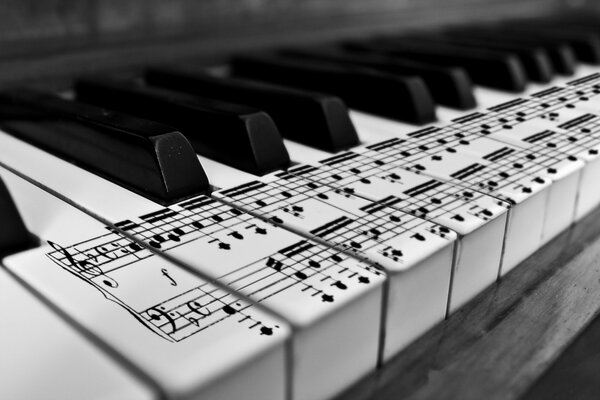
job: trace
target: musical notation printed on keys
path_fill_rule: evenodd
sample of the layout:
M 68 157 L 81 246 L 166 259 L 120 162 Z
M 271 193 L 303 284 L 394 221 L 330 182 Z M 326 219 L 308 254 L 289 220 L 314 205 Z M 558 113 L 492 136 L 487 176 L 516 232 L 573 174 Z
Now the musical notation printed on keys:
M 116 233 L 110 233 L 101 237 L 66 247 L 61 246 L 53 242 L 48 242 L 53 250 L 47 254 L 50 259 L 66 270 L 85 281 L 98 290 L 108 299 L 115 302 L 124 308 L 150 329 L 165 339 L 176 342 L 234 315 L 239 318 L 239 322 L 260 334 L 271 335 L 276 327 L 268 326 L 257 320 L 249 310 L 250 305 L 230 294 L 209 284 L 185 271 L 165 268 L 163 263 L 149 251 Z M 140 290 L 139 284 L 144 285 L 144 289 Z
M 415 332 L 426 329 L 444 318 L 448 301 L 448 291 L 453 263 L 453 252 L 457 238 L 457 233 L 446 227 L 393 208 L 401 200 L 391 196 L 375 202 L 356 195 L 347 188 L 337 188 L 288 172 L 277 172 L 234 188 L 217 191 L 212 194 L 229 204 L 233 204 L 262 219 L 285 227 L 317 242 L 325 242 L 337 250 L 383 267 L 389 282 L 385 326 L 387 334 L 382 350 L 382 357 L 386 358 L 397 352 L 415 338 Z M 418 311 L 409 305 L 416 303 L 421 305 Z
M 525 216 L 522 221 L 530 220 L 518 230 L 513 224 L 509 230 L 506 252 L 521 255 L 504 257 L 507 270 L 517 264 L 529 251 L 521 251 L 527 247 L 535 250 L 539 230 L 545 242 L 550 239 L 576 219 L 586 214 L 598 201 L 598 193 L 591 189 L 600 147 L 595 126 L 600 107 L 596 105 L 600 89 L 598 74 L 571 82 L 564 87 L 549 89 L 526 98 L 514 100 L 491 108 L 487 111 L 473 113 L 456 119 L 449 125 L 442 127 L 429 127 L 353 151 L 374 160 L 381 166 L 393 165 L 416 174 L 437 178 L 468 189 L 484 193 L 523 209 L 529 207 L 529 211 L 512 211 Z M 543 207 L 545 214 L 554 216 L 544 221 L 543 213 L 533 218 L 534 206 L 524 206 L 544 193 L 548 199 Z M 519 246 L 527 241 L 522 237 L 524 232 L 531 232 L 530 245 Z M 575 195 L 578 182 L 582 182 L 577 199 Z M 517 240 L 510 240 L 511 236 L 522 236 Z M 521 247 L 521 250 L 511 251 L 512 247 Z
M 340 293 L 356 285 L 369 285 L 374 277 L 384 278 L 382 272 L 371 266 L 358 261 L 350 262 L 348 256 L 298 237 L 215 200 L 201 196 L 158 211 L 118 223 L 117 227 L 143 240 L 148 246 L 167 252 L 177 250 L 180 257 L 203 255 L 207 264 L 217 268 L 222 280 L 232 288 L 244 291 L 258 301 L 265 301 L 291 290 L 320 303 L 333 303 Z M 47 254 L 49 258 L 66 270 L 89 283 L 109 299 L 121 305 L 152 330 L 168 340 L 179 341 L 220 321 L 234 316 L 261 335 L 270 335 L 279 327 L 265 325 L 252 316 L 247 303 L 183 271 L 172 271 L 163 267 L 158 256 L 143 246 L 108 228 L 109 233 L 65 247 L 53 242 L 48 242 L 53 250 Z M 152 286 L 149 298 L 140 299 L 140 290 L 128 292 L 127 287 L 135 287 L 136 281 Z
M 288 172 L 303 179 L 324 184 L 346 193 L 351 193 L 360 197 L 435 223 L 452 230 L 459 234 L 460 245 L 455 250 L 457 254 L 453 263 L 454 272 L 452 285 L 454 289 L 449 298 L 450 311 L 467 301 L 481 288 L 485 287 L 495 281 L 501 263 L 502 247 L 509 204 L 503 201 L 463 186 L 449 184 L 441 180 L 414 173 L 394 165 L 384 163 L 380 159 L 367 157 L 359 149 L 355 152 L 347 152 L 321 161 L 313 165 L 306 165 L 290 168 Z M 389 247 L 384 250 L 396 258 L 405 254 L 400 250 Z M 480 230 L 485 226 L 485 232 Z
M 234 202 L 248 211 L 281 225 L 294 229 L 317 240 L 324 240 L 337 245 L 339 249 L 394 269 L 401 268 L 405 265 L 410 265 L 413 259 L 419 259 L 426 252 L 446 245 L 456 237 L 450 229 L 426 221 L 391 207 L 399 200 L 392 198 L 387 198 L 380 201 L 371 201 L 358 197 L 350 190 L 336 189 L 288 172 L 281 172 L 264 177 L 259 181 L 252 182 L 235 188 L 216 192 L 215 196 Z
M 496 216 L 506 212 L 508 204 L 502 201 L 463 187 L 446 183 L 440 180 L 417 174 L 391 164 L 387 164 L 380 160 L 368 157 L 359 152 L 348 152 L 322 161 L 315 167 L 304 166 L 291 168 L 289 172 L 307 179 L 338 187 L 374 201 L 393 201 L 392 207 L 421 218 L 433 221 L 457 231 L 462 232 L 485 223 Z

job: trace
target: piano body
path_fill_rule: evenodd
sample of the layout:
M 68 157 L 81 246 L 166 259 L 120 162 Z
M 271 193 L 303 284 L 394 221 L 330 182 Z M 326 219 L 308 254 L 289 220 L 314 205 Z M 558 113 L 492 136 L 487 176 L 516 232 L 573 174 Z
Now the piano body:
M 0 312 L 0 398 L 13 399 L 454 399 L 530 399 L 543 397 L 553 370 L 600 311 L 600 185 L 600 15 L 594 2 L 553 0 L 341 1 L 327 0 L 157 1 L 8 1 L 0 14 Z

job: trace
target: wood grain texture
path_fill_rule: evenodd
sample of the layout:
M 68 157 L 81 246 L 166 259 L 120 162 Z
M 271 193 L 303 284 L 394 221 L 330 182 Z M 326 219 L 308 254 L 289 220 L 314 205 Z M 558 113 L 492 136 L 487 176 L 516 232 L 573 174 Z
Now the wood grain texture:
M 548 244 L 444 322 L 433 329 L 375 373 L 367 377 L 341 396 L 337 400 L 378 399 L 519 399 L 600 311 L 600 208 Z
M 577 400 L 600 399 L 600 380 L 598 380 L 598 371 L 600 367 L 600 317 L 596 318 L 564 353 L 557 359 L 546 373 L 534 384 L 520 400 L 560 400 L 564 399 Z

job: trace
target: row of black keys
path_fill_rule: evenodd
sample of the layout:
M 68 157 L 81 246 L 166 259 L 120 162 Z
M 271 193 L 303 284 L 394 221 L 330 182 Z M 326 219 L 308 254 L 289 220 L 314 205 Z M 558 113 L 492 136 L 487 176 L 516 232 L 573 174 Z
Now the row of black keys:
M 351 41 L 313 48 L 291 49 L 262 54 L 236 57 L 231 64 L 232 77 L 217 77 L 189 67 L 148 69 L 138 81 L 96 77 L 79 80 L 75 86 L 77 102 L 65 100 L 53 95 L 22 89 L 0 94 L 0 123 L 7 132 L 161 203 L 169 203 L 210 190 L 209 182 L 196 157 L 195 152 L 242 170 L 259 175 L 289 166 L 290 160 L 280 136 L 326 151 L 334 152 L 358 145 L 358 137 L 349 117 L 346 105 L 372 114 L 418 124 L 435 121 L 435 102 L 462 109 L 474 108 L 475 102 L 470 81 L 511 91 L 521 91 L 528 81 L 546 82 L 556 73 L 572 74 L 577 61 L 600 64 L 600 29 L 596 29 L 594 20 L 576 20 L 515 22 L 494 27 L 457 28 L 439 33 L 383 37 Z

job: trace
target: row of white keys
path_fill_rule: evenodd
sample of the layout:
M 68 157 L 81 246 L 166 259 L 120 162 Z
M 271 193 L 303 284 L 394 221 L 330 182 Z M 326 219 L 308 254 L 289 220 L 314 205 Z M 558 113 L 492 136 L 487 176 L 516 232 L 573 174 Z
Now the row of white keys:
M 504 191 L 486 190 L 478 185 L 453 178 L 452 174 L 471 164 L 484 164 L 488 166 L 487 170 L 492 170 L 491 163 L 480 162 L 478 155 L 461 153 L 460 155 L 446 154 L 438 156 L 439 160 L 424 171 L 414 170 L 407 173 L 425 175 L 446 181 L 452 186 L 475 192 L 483 192 L 500 200 L 510 201 L 513 205 L 510 214 L 510 222 L 506 227 L 506 235 L 501 273 L 505 273 L 540 247 L 544 224 L 546 205 L 550 196 L 550 186 L 547 182 L 543 184 L 537 183 L 521 174 L 519 177 L 522 182 L 516 179 L 511 179 L 510 184 Z M 393 134 L 395 122 L 386 121 L 378 129 L 378 138 L 385 134 L 389 141 L 365 147 L 360 147 L 352 150 L 372 159 L 384 163 L 385 169 L 400 176 L 412 165 L 400 155 L 409 147 L 406 140 L 416 149 L 409 154 L 417 156 L 430 157 L 435 155 L 435 146 L 431 155 L 418 148 L 419 144 L 402 134 Z M 494 281 L 498 274 L 498 269 L 492 274 L 494 253 L 490 253 L 490 263 L 483 269 L 477 267 L 479 258 L 476 254 L 472 258 L 456 259 L 467 265 L 472 265 L 481 276 L 471 275 L 473 268 L 462 269 L 475 285 L 469 286 L 470 280 L 465 280 L 458 274 L 455 281 L 457 298 L 463 298 L 455 303 L 459 305 Z M 305 156 L 311 151 L 303 148 L 301 152 L 295 152 L 293 148 L 287 147 L 293 160 L 313 161 L 319 157 Z M 472 225 L 458 232 L 464 235 L 470 232 L 475 232 L 479 225 Z M 498 237 L 499 223 L 490 237 Z M 378 118 L 371 116 L 365 116 L 376 124 Z M 525 186 L 531 193 L 524 193 L 520 190 Z M 440 151 L 445 151 L 444 147 L 434 143 Z M 458 289 L 463 282 L 467 290 Z M 398 135 L 403 139 L 388 139 Z M 502 240 L 494 244 L 501 248 Z M 373 199 L 374 194 L 363 193 Z M 486 241 L 485 235 L 481 240 Z M 412 132 L 416 127 L 412 126 Z M 483 231 L 477 233 L 487 233 Z
M 154 247 L 185 264 L 219 275 L 222 281 L 277 311 L 297 328 L 292 341 L 292 399 L 316 399 L 330 397 L 343 389 L 348 382 L 356 381 L 376 366 L 378 352 L 384 277 L 382 272 L 368 264 L 317 243 L 305 240 L 293 233 L 273 226 L 220 202 L 200 196 L 144 216 L 130 219 L 122 228 Z M 325 376 L 318 371 L 325 367 L 332 372 Z
M 551 200 L 548 204 L 548 215 L 554 215 L 554 218 L 548 219 L 550 222 L 545 228 L 543 240 L 546 241 L 570 224 L 572 220 L 572 214 L 571 210 L 575 207 L 575 197 L 578 193 L 577 183 L 580 178 L 577 170 L 577 166 L 570 162 L 565 162 L 562 164 L 570 164 L 563 167 L 561 172 L 563 176 L 559 176 L 555 173 L 552 177 L 557 184 L 553 185 L 549 199 Z M 406 124 L 400 124 L 390 121 L 384 121 L 381 124 L 378 118 L 369 116 L 364 116 L 366 119 L 371 121 L 373 127 L 378 130 L 378 138 L 383 134 L 391 135 L 392 132 L 406 132 L 407 128 Z M 598 204 L 598 191 L 593 190 L 593 186 L 580 184 L 581 188 L 579 192 L 580 204 L 585 204 L 585 207 L 578 207 L 580 209 L 589 211 L 592 207 Z M 593 173 L 588 173 L 589 170 L 594 170 L 596 156 L 587 151 L 580 153 L 576 155 L 587 161 L 586 168 L 583 172 L 582 182 L 585 180 L 589 181 L 591 176 L 598 176 Z M 363 123 L 363 128 L 359 130 L 359 134 L 364 137 L 365 128 Z M 534 250 L 540 245 L 533 243 L 529 250 Z M 510 265 L 516 262 L 509 262 L 506 270 L 510 269 Z M 582 216 L 586 211 L 582 211 L 577 214 Z M 565 204 L 571 204 L 571 207 L 565 207 Z M 513 231 L 521 231 L 518 229 L 513 229 Z M 591 193 L 586 196 L 586 191 Z M 293 158 L 294 153 L 290 152 Z
M 500 198 L 520 202 L 517 210 L 512 210 L 515 216 L 508 228 L 510 235 L 504 272 L 511 268 L 541 245 L 570 224 L 572 219 L 580 176 L 578 169 L 583 164 L 579 162 L 556 168 L 558 173 L 553 174 L 554 184 L 550 189 L 547 184 L 541 185 L 536 182 L 529 182 L 541 174 L 538 167 L 537 174 L 519 184 L 513 181 L 513 190 L 506 190 L 502 193 L 495 193 Z M 431 217 L 436 214 L 420 215 L 455 230 L 461 235 L 461 245 L 457 247 L 457 254 L 449 309 L 453 310 L 494 281 L 497 275 L 503 244 L 502 236 L 505 227 L 502 223 L 506 216 L 500 218 L 492 209 L 493 224 L 480 220 L 465 221 L 461 224 L 451 224 L 458 221 L 441 221 L 442 216 Z M 353 111 L 352 114 L 358 127 L 359 135 L 363 143 L 372 143 L 387 139 L 392 135 L 414 131 L 415 126 L 385 120 Z M 398 189 L 389 185 L 384 189 L 380 180 L 376 181 L 378 188 L 369 180 L 374 174 L 352 172 L 357 178 L 351 188 L 360 196 L 373 200 L 379 200 L 388 195 L 399 194 Z M 293 160 L 313 164 L 332 155 L 286 140 L 286 146 Z M 513 99 L 515 95 L 477 88 L 481 103 L 486 107 Z M 473 161 L 487 154 L 482 151 L 486 148 L 490 150 L 489 144 L 498 145 L 495 141 L 481 140 L 478 145 L 468 149 Z M 479 243 L 486 243 L 496 251 L 486 251 L 487 259 L 481 264 L 480 256 L 470 249 L 478 249 Z M 399 166 L 391 165 L 394 176 L 403 176 L 404 180 L 409 179 L 406 175 L 417 175 Z M 327 184 L 343 189 L 349 188 L 347 181 L 336 180 Z M 499 203 L 486 195 L 478 194 L 478 198 L 482 198 L 484 203 Z M 224 173 L 222 168 L 214 167 L 214 173 L 232 177 L 230 173 Z M 399 209 L 410 210 L 410 206 L 398 203 L 394 206 Z M 452 180 L 454 190 L 459 191 L 460 181 Z M 466 202 L 465 206 L 471 204 L 473 208 L 480 207 L 477 201 Z M 470 184 L 466 189 L 473 193 L 479 188 Z M 528 90 L 535 91 L 543 87 L 532 85 Z M 521 186 L 532 193 L 520 192 Z M 348 170 L 357 171 L 353 166 L 348 164 Z M 417 182 L 425 177 L 417 177 L 412 180 Z M 313 179 L 313 173 L 309 176 L 305 174 L 306 178 Z M 442 172 L 440 176 L 452 179 Z M 362 184 L 366 178 L 369 184 Z M 376 154 L 373 159 L 380 161 Z M 449 113 L 454 118 L 459 115 Z M 324 170 L 323 166 L 319 164 L 319 169 Z M 447 169 L 451 170 L 454 166 L 450 165 Z M 231 186 L 228 182 L 222 186 Z
M 254 176 L 203 157 L 198 156 L 210 180 L 216 186 L 230 188 L 214 192 L 213 196 L 262 218 L 315 240 L 335 246 L 341 250 L 378 264 L 386 269 L 389 281 L 385 321 L 385 338 L 382 357 L 385 361 L 401 350 L 435 324 L 443 320 L 447 310 L 454 253 L 457 246 L 457 234 L 452 230 L 401 211 L 383 202 L 374 201 L 309 180 L 283 172 L 277 172 L 261 177 Z
M 503 273 L 508 271 L 542 245 L 571 224 L 574 214 L 585 204 L 590 208 L 598 204 L 598 199 L 583 195 L 586 189 L 578 187 L 588 176 L 595 176 L 594 166 L 587 151 L 583 154 L 576 154 L 588 162 L 563 160 L 559 151 L 549 152 L 539 145 L 534 150 L 548 157 L 528 176 L 521 174 L 522 182 L 514 179 L 500 191 L 490 191 L 491 195 L 516 203 L 513 208 L 511 222 L 507 227 L 507 242 Z M 477 245 L 458 246 L 459 251 L 465 249 L 466 258 L 462 258 L 459 252 L 449 309 L 461 304 L 495 280 L 494 266 L 498 266 L 499 252 L 487 252 L 489 258 L 482 269 L 476 254 L 468 252 L 470 248 L 476 249 Z M 414 130 L 415 126 L 388 121 L 356 112 L 352 112 L 361 140 L 365 143 L 371 143 Z M 345 171 L 352 171 L 354 186 L 348 186 L 348 181 L 339 178 L 329 182 L 333 187 L 350 188 L 363 197 L 376 200 L 398 193 L 397 188 L 376 189 L 371 179 L 373 175 L 358 171 L 355 164 L 358 160 L 354 159 L 347 164 Z M 481 160 L 490 153 L 503 148 L 502 141 L 516 146 L 505 150 L 517 150 L 525 148 L 502 137 L 495 137 L 496 141 L 483 138 L 461 151 L 461 159 L 456 166 L 464 165 L 460 161 L 480 162 L 486 164 L 489 171 L 494 165 Z M 286 146 L 293 160 L 318 164 L 320 171 L 305 173 L 303 168 L 298 169 L 309 179 L 321 178 L 320 182 L 327 178 L 323 165 L 316 163 L 327 154 L 286 140 Z M 482 109 L 514 99 L 515 95 L 477 88 Z M 504 227 L 500 223 L 492 224 L 487 223 L 486 230 L 494 230 L 495 235 L 481 229 L 470 236 L 486 243 L 494 243 L 497 248 L 502 248 L 503 240 L 497 240 L 499 232 L 504 232 Z M 453 187 L 457 188 L 460 181 L 452 178 L 447 171 L 457 172 L 453 160 L 435 166 L 429 171 L 417 171 L 453 181 Z M 455 230 L 463 236 L 461 244 L 468 243 L 464 235 L 475 231 L 479 225 L 471 223 L 468 227 L 445 224 L 435 219 L 431 219 Z M 394 166 L 396 176 L 417 175 L 398 166 Z M 459 115 L 442 112 L 442 121 L 448 122 Z M 540 90 L 544 86 L 530 85 L 529 93 Z M 582 68 L 580 75 L 589 74 L 594 69 Z M 555 80 L 555 84 L 570 81 L 576 77 Z M 472 193 L 480 188 L 475 184 L 468 188 Z M 570 154 L 570 150 L 561 147 L 560 153 Z M 550 167 L 557 171 L 550 173 L 544 170 Z M 376 181 L 377 186 L 382 186 L 381 181 Z M 344 171 L 337 168 L 337 175 Z M 381 161 L 375 154 L 374 160 Z M 547 185 L 551 178 L 553 185 Z M 398 207 L 403 210 L 401 202 Z M 462 272 L 467 278 L 461 277 Z M 503 162 L 502 167 L 508 166 Z
M 474 209 L 483 208 L 480 203 L 492 205 L 490 218 L 480 219 L 481 215 L 466 221 L 449 220 L 449 216 L 431 214 L 422 216 L 455 230 L 462 236 L 461 245 L 457 247 L 457 254 L 449 309 L 454 310 L 496 279 L 502 251 L 506 219 L 503 202 L 476 192 L 477 188 L 472 185 L 466 190 L 477 194 L 478 200 L 463 199 L 466 207 L 470 206 Z M 571 223 L 579 178 L 577 169 L 582 163 L 557 168 L 562 176 L 553 175 L 555 183 L 552 188 L 552 196 L 547 184 L 543 184 L 527 182 L 527 189 L 533 192 L 529 194 L 520 192 L 517 183 L 515 190 L 505 191 L 500 198 L 520 201 L 519 209 L 513 211 L 518 222 L 512 221 L 508 227 L 510 235 L 504 273 L 510 269 L 540 246 L 543 240 L 548 240 Z M 391 185 L 384 178 L 393 173 L 415 183 L 404 187 L 405 190 L 415 186 L 426 178 L 391 164 L 392 169 L 388 174 L 383 173 L 389 166 L 380 169 L 370 165 L 368 170 L 381 169 L 372 173 L 358 172 L 351 172 L 357 178 L 353 180 L 354 186 L 348 186 L 348 181 L 334 180 L 327 183 L 344 190 L 350 188 L 361 196 L 373 200 L 380 200 L 390 195 L 399 194 L 398 186 Z M 314 163 L 326 157 L 327 153 L 309 148 L 287 140 L 286 147 L 295 161 L 310 162 Z M 371 130 L 366 141 L 376 141 L 389 137 L 388 130 L 376 131 L 380 119 L 357 113 L 353 114 L 371 122 L 376 129 Z M 482 139 L 479 144 L 468 151 L 473 162 L 486 154 L 482 149 L 499 143 Z M 327 174 L 322 164 L 318 164 L 320 169 L 317 173 L 304 173 L 303 177 L 321 182 L 325 179 Z M 208 168 L 210 175 L 222 174 L 231 177 L 232 173 L 225 173 L 223 167 Z M 483 264 L 479 251 L 483 242 L 489 247 Z M 512 95 L 502 94 L 494 97 L 496 102 L 512 99 Z M 357 171 L 355 158 L 346 167 L 346 171 Z M 401 210 L 410 210 L 410 205 L 397 203 L 393 206 Z M 229 182 L 219 179 L 213 180 L 220 186 L 231 186 Z M 551 214 L 555 214 L 550 223 L 546 222 L 545 210 Z M 462 190 L 454 179 L 452 189 L 457 192 Z M 397 132 L 396 122 L 390 122 L 389 129 Z M 406 124 L 398 124 L 405 125 L 404 130 L 414 130 L 414 126 Z M 371 178 L 378 175 L 382 178 L 375 181 L 376 185 L 371 182 Z M 359 129 L 364 143 L 364 130 Z M 440 197 L 444 197 L 444 191 L 439 189 Z M 337 175 L 345 171 L 338 169 Z M 442 174 L 437 176 L 452 178 Z M 437 209 L 443 209 L 445 204 Z M 369 183 L 363 184 L 366 179 Z M 531 197 L 530 201 L 524 202 Z
M 377 154 L 367 150 L 362 146 L 355 148 L 353 152 L 331 157 L 331 154 L 306 147 L 288 140 L 285 144 L 292 159 L 318 167 L 318 171 L 302 172 L 305 178 L 330 185 L 342 189 L 350 189 L 359 196 L 376 201 L 392 196 L 399 200 L 392 207 L 434 222 L 451 229 L 460 234 L 454 261 L 451 294 L 448 308 L 451 313 L 496 280 L 499 274 L 508 216 L 507 210 L 510 205 L 503 200 L 489 196 L 455 181 L 448 183 L 441 181 L 433 183 L 427 175 L 417 174 L 395 164 L 381 161 Z M 378 134 L 372 131 L 367 140 L 372 144 L 389 140 L 390 135 L 386 133 Z M 305 170 L 301 167 L 289 169 L 292 174 Z M 423 191 L 419 190 L 420 185 L 430 185 Z M 400 152 L 403 146 L 397 146 L 395 151 Z M 422 206 L 427 212 L 418 211 Z M 469 197 L 463 195 L 466 191 Z M 413 132 L 415 127 L 411 126 Z
M 500 148 L 496 151 L 491 153 L 490 157 L 494 163 L 488 161 L 480 155 L 459 149 L 452 148 L 452 152 L 443 149 L 431 154 L 420 154 L 420 146 L 416 145 L 413 149 L 402 143 L 404 148 L 409 147 L 406 158 L 394 150 L 393 146 L 369 146 L 369 152 L 378 153 L 372 157 L 377 157 L 386 163 L 399 165 L 422 174 L 434 176 L 452 183 L 464 185 L 473 190 L 478 190 L 512 203 L 510 219 L 506 234 L 502 273 L 506 272 L 516 265 L 540 246 L 545 224 L 546 209 L 551 192 L 550 180 L 539 178 L 529 172 L 531 161 L 515 150 L 498 142 L 489 141 L 486 143 Z M 470 146 L 482 149 L 475 141 L 469 141 Z M 571 215 L 572 210 L 567 210 L 564 214 Z M 573 192 L 567 194 L 573 196 Z
M 479 137 L 458 148 L 458 154 L 471 154 L 479 163 L 494 159 L 489 169 L 495 168 L 511 175 L 522 170 L 532 179 L 552 182 L 549 191 L 541 238 L 543 244 L 571 225 L 573 221 L 579 190 L 579 184 L 582 173 L 586 165 L 584 161 L 560 151 L 550 150 L 544 142 L 532 143 L 529 147 L 525 148 L 491 138 Z M 495 178 L 500 174 L 488 174 L 492 181 L 497 182 Z M 460 131 L 464 133 L 468 131 Z
M 548 217 L 543 239 L 544 243 L 551 239 L 573 220 L 571 214 L 562 212 L 573 207 L 576 221 L 600 203 L 600 193 L 592 183 L 599 175 L 600 165 L 598 150 L 600 143 L 594 125 L 595 121 L 580 121 L 584 117 L 595 118 L 588 113 L 598 92 L 597 85 L 599 78 L 593 74 L 582 79 L 563 82 L 563 86 L 556 87 L 532 94 L 528 99 L 524 97 L 498 106 L 489 108 L 487 113 L 480 118 L 475 118 L 463 125 L 463 132 L 478 134 L 522 149 L 562 160 L 563 171 L 554 172 L 550 169 L 538 176 L 551 179 L 555 182 L 552 191 L 551 201 L 548 205 Z M 574 171 L 576 164 L 570 161 L 573 156 L 584 161 L 579 176 Z M 570 196 L 566 193 L 575 193 L 577 197 Z
M 535 177 L 528 177 L 529 174 L 518 173 L 504 180 L 503 187 L 499 189 L 495 187 L 482 187 L 479 183 L 486 177 L 495 175 L 493 164 L 481 160 L 481 157 L 463 152 L 454 154 L 445 152 L 445 147 L 439 150 L 434 148 L 431 155 L 417 147 L 421 145 L 401 139 L 392 139 L 387 141 L 355 149 L 353 151 L 384 165 L 386 170 L 399 176 L 405 171 L 442 180 L 453 186 L 477 193 L 484 193 L 501 201 L 506 201 L 512 204 L 508 224 L 505 231 L 504 247 L 500 273 L 504 274 L 540 247 L 543 233 L 546 205 L 550 196 L 550 181 L 535 182 Z M 469 180 L 459 172 L 472 165 L 482 167 L 483 171 L 471 171 L 477 174 Z M 479 287 L 473 289 L 471 295 L 485 287 L 486 280 L 482 280 Z M 409 154 L 405 158 L 402 154 Z
M 297 331 L 293 338 L 293 399 L 315 399 L 331 396 L 373 369 L 377 362 L 381 320 L 384 274 L 366 263 L 239 212 L 224 204 L 202 196 L 167 208 L 163 207 L 16 139 L 0 132 L 0 141 L 8 153 L 0 161 L 25 176 L 89 212 L 126 229 L 140 241 L 154 247 L 184 266 L 206 272 L 277 311 L 296 326 Z M 17 202 L 28 207 L 22 213 L 32 216 L 31 224 L 41 224 L 35 203 L 36 194 L 29 193 L 34 187 L 16 190 Z M 414 328 L 403 322 L 400 329 L 410 331 Z M 324 366 L 332 372 L 324 376 L 320 371 Z M 54 215 L 60 215 L 61 209 L 50 211 Z
M 496 281 L 500 267 L 509 206 L 506 202 L 460 186 L 451 184 L 386 163 L 357 151 L 343 153 L 311 165 L 291 168 L 288 172 L 316 182 L 321 182 L 330 186 L 354 193 L 359 196 L 375 201 L 385 202 L 391 207 L 411 214 L 449 228 L 458 233 L 459 239 L 455 252 L 450 296 L 448 310 L 452 312 L 465 303 L 486 287 Z
M 575 219 L 578 220 L 589 212 L 595 206 L 600 203 L 600 192 L 594 183 L 600 175 L 600 132 L 598 125 L 600 110 L 598 105 L 600 89 L 600 75 L 575 81 L 567 85 L 539 92 L 513 106 L 508 105 L 499 110 L 494 109 L 502 119 L 501 123 L 490 127 L 491 136 L 523 148 L 528 148 L 533 143 L 545 143 L 549 152 L 555 149 L 565 154 L 574 156 L 585 161 L 585 167 L 582 173 L 579 189 Z
M 349 164 L 333 171 L 322 163 L 292 167 L 288 172 L 299 177 L 305 182 L 301 183 L 281 179 L 275 174 L 264 177 L 255 177 L 201 157 L 202 163 L 211 181 L 222 187 L 230 187 L 234 184 L 242 185 L 251 179 L 277 186 L 288 185 L 293 186 L 289 192 L 294 194 L 288 198 L 270 196 L 270 192 L 259 185 L 245 198 L 228 195 L 237 192 L 236 188 L 215 193 L 216 197 L 224 193 L 232 204 L 244 205 L 248 211 L 267 218 L 275 216 L 280 219 L 283 226 L 288 226 L 304 234 L 310 234 L 320 225 L 325 225 L 344 215 L 359 221 L 361 217 L 360 207 L 367 203 L 363 199 L 384 204 L 388 210 L 398 210 L 401 214 L 410 213 L 410 218 L 419 217 L 448 228 L 458 234 L 452 266 L 451 292 L 446 309 L 453 311 L 459 307 L 497 279 L 501 261 L 504 236 L 508 215 L 508 203 L 459 186 L 439 182 L 414 197 L 409 197 L 403 193 L 410 190 L 419 191 L 418 187 L 431 182 L 430 178 L 390 165 L 379 165 L 371 159 L 356 154 Z M 398 274 L 405 268 L 380 257 L 378 253 L 381 247 L 375 247 L 367 253 L 361 255 L 379 263 L 388 269 L 389 274 L 405 285 L 411 285 L 416 288 L 431 288 L 431 279 L 407 280 L 406 273 Z M 421 332 L 440 318 L 438 305 L 433 313 L 424 324 L 416 325 L 415 334 L 404 339 L 385 353 L 387 357 L 402 348 Z M 307 185 L 301 190 L 296 189 L 311 182 L 329 186 L 317 189 L 323 193 L 312 192 Z M 344 245 L 343 230 L 337 230 L 335 235 L 326 239 Z M 296 216 L 292 211 L 294 205 L 302 207 L 303 211 Z M 319 215 L 320 219 L 313 216 L 304 217 L 304 209 Z M 419 312 L 429 309 L 422 300 Z M 332 174 L 340 175 L 344 181 L 331 178 Z M 322 157 L 328 153 L 315 151 L 318 157 Z M 430 197 L 434 197 L 440 202 L 430 203 Z M 262 201 L 269 206 L 260 206 L 256 201 Z M 318 198 L 318 194 L 327 195 L 327 199 Z M 442 299 L 438 296 L 430 301 L 438 302 Z M 348 200 L 355 200 L 357 205 L 352 206 Z M 423 213 L 420 207 L 425 207 L 430 211 Z M 357 168 L 362 169 L 359 173 L 351 172 Z M 369 163 L 369 168 L 363 168 L 364 163 Z M 432 255 L 436 250 L 435 245 L 431 250 Z M 398 243 L 399 248 L 403 248 L 404 244 Z
M 3 321 L 1 346 L 9 346 L 0 363 L 12 361 L 4 375 L 10 383 L 1 387 L 12 395 L 3 398 L 71 398 L 81 391 L 84 398 L 198 398 L 215 399 L 230 398 L 283 399 L 286 391 L 286 341 L 291 333 L 288 325 L 238 298 L 161 258 L 122 235 L 108 229 L 96 220 L 16 175 L 1 168 L 0 174 L 9 189 L 29 230 L 40 238 L 41 247 L 7 256 L 2 265 L 78 329 L 73 330 L 42 306 L 29 299 L 14 286 L 16 281 L 2 273 Z M 110 362 L 101 353 L 108 348 L 117 362 Z M 37 343 L 46 343 L 41 353 L 32 352 Z M 29 397 L 33 390 L 48 390 L 39 396 Z M 94 348 L 81 335 L 86 335 L 100 347 Z M 121 362 L 133 373 L 125 372 Z M 237 313 L 227 312 L 236 307 Z M 37 354 L 34 361 L 29 354 Z
M 394 319 L 387 318 L 387 337 L 384 354 L 389 357 L 437 322 L 443 320 L 446 311 L 455 234 L 449 230 L 439 231 L 439 226 L 407 215 L 408 223 L 404 225 L 404 217 L 400 218 L 400 222 L 388 221 L 399 234 L 385 240 L 372 240 L 366 237 L 373 246 L 377 246 L 382 251 L 372 250 L 374 257 L 391 265 L 400 273 L 396 273 L 395 286 L 391 287 L 390 294 L 394 307 L 388 306 L 388 316 L 393 314 Z M 143 204 L 150 203 L 143 199 L 134 200 L 135 194 L 125 192 L 120 188 L 44 153 L 7 135 L 0 135 L 0 140 L 7 149 L 12 149 L 11 154 L 24 154 L 28 157 L 7 157 L 13 167 L 83 206 L 88 210 L 113 222 L 131 218 L 142 213 L 134 211 L 144 209 Z M 212 181 L 217 185 L 221 184 L 212 173 L 208 166 L 215 165 L 217 171 L 226 171 L 225 167 L 209 163 L 202 159 Z M 406 255 L 394 255 L 389 252 L 386 257 L 384 249 L 391 244 L 403 248 Z M 183 263 L 187 261 L 179 250 L 167 250 L 167 254 L 176 254 Z M 410 237 L 417 234 L 430 239 L 425 243 Z M 241 182 L 247 182 L 248 174 L 238 173 Z M 20 160 L 24 159 L 36 160 L 37 167 Z M 68 184 L 59 178 L 62 174 L 70 176 Z M 366 218 L 368 214 L 353 206 L 359 214 Z M 94 193 L 101 193 L 104 198 L 100 200 L 94 197 Z M 372 217 L 372 226 L 378 225 L 377 218 Z M 419 242 L 419 246 L 409 247 L 413 242 Z M 385 212 L 397 212 L 388 207 Z M 357 197 L 355 203 L 365 202 Z M 143 210 L 145 214 L 155 210 Z M 419 227 L 411 227 L 409 223 L 413 223 Z M 393 257 L 398 258 L 398 262 L 393 261 Z
M 332 244 L 346 252 L 367 259 L 384 267 L 388 275 L 388 295 L 383 358 L 388 359 L 432 326 L 444 319 L 447 305 L 452 263 L 456 234 L 449 229 L 397 210 L 383 202 L 370 201 L 345 191 L 334 188 L 284 172 L 279 172 L 261 177 L 252 182 L 228 189 L 217 191 L 213 195 L 260 217 L 284 226 L 310 238 Z

